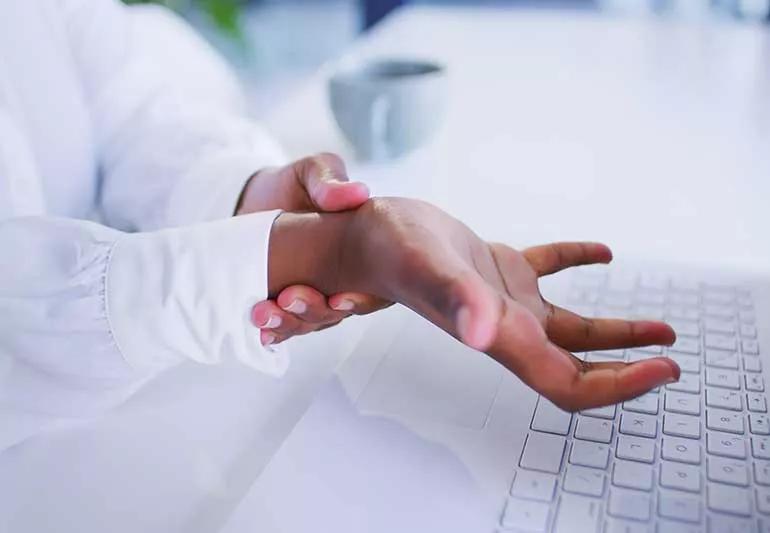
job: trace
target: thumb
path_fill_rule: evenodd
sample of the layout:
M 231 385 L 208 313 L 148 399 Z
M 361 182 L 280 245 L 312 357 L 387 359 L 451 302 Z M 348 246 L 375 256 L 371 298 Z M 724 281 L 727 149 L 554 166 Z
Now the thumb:
M 456 310 L 454 320 L 459 339 L 470 347 L 480 351 L 487 351 L 495 340 L 501 316 L 501 305 L 500 298 L 478 274 L 472 273 L 457 281 L 455 288 L 455 306 Z
M 337 156 L 333 154 L 320 154 L 300 161 L 297 170 L 296 176 L 299 183 L 303 188 L 311 204 L 319 211 L 340 211 L 356 208 L 368 200 L 370 192 L 367 186 L 360 182 L 350 182 L 343 161 Z

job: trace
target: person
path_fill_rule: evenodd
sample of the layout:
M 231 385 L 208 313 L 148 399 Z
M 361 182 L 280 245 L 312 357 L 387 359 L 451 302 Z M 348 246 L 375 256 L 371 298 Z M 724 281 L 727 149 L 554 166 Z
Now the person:
M 120 403 L 159 372 L 186 359 L 212 365 L 231 357 L 256 370 L 279 376 L 288 368 L 287 353 L 275 347 L 290 337 L 330 326 L 352 314 L 367 313 L 396 302 L 413 309 L 468 345 L 491 355 L 537 390 L 566 409 L 574 410 L 624 400 L 680 376 L 675 362 L 661 357 L 633 364 L 581 362 L 569 352 L 675 342 L 673 330 L 661 322 L 585 319 L 543 300 L 537 278 L 576 265 L 611 261 L 609 248 L 594 243 L 560 243 L 517 251 L 504 245 L 486 243 L 460 222 L 427 203 L 401 198 L 371 198 L 365 185 L 348 180 L 343 162 L 331 153 L 312 156 L 288 164 L 275 142 L 245 115 L 235 82 L 218 58 L 181 22 L 163 11 L 129 8 L 114 0 L 38 0 L 14 4 L 0 19 L 0 297 L 0 354 L 4 371 L 0 395 L 3 432 L 6 445 L 23 437 L 28 422 L 17 424 L 19 411 L 57 417 L 89 417 Z

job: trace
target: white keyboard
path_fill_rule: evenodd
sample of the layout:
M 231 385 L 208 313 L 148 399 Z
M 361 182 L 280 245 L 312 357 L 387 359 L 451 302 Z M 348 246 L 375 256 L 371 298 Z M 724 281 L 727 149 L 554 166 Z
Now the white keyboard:
M 562 411 L 540 396 L 500 521 L 500 531 L 531 531 L 627 533 L 658 532 L 770 532 L 770 427 L 754 309 L 750 290 L 732 286 L 714 286 L 656 276 L 610 276 L 594 273 L 576 275 L 568 306 L 588 316 L 620 316 L 665 319 L 679 335 L 675 346 L 582 353 L 587 360 L 632 361 L 665 354 L 679 362 L 682 372 L 680 381 L 622 404 L 571 414 Z

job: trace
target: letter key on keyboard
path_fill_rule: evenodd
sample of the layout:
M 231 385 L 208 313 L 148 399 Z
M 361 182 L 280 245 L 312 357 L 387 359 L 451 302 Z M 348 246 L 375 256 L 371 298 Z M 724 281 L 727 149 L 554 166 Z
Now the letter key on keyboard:
M 620 425 L 620 432 L 624 434 L 639 436 L 650 438 L 655 438 L 657 434 L 657 419 L 653 416 L 625 412 L 621 414 Z
M 530 499 L 547 502 L 552 501 L 554 494 L 556 483 L 556 478 L 554 475 L 521 469 L 517 472 L 511 487 L 511 495 L 519 498 Z
M 522 454 L 520 462 L 520 466 L 524 468 L 555 474 L 559 472 L 566 443 L 566 439 L 562 437 L 545 433 L 541 433 L 532 431 L 528 434 Z

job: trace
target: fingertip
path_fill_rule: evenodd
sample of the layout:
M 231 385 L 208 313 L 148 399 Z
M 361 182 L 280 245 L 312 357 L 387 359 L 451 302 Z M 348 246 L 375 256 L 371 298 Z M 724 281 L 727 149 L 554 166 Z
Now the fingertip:
M 360 206 L 368 200 L 370 195 L 370 191 L 367 185 L 361 182 L 327 182 L 325 187 L 321 187 L 315 200 L 320 208 L 327 211 L 337 211 L 355 208 Z

